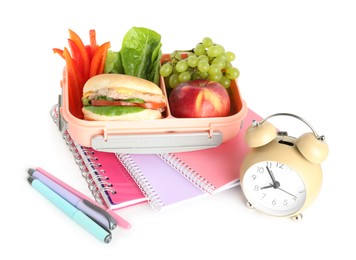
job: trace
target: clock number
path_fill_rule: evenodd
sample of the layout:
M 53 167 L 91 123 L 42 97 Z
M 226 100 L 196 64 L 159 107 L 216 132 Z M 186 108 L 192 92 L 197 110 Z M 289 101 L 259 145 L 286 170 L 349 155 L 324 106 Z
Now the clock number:
M 267 193 L 262 193 L 262 195 L 261 200 L 265 198 L 266 194 Z
M 259 191 L 259 186 L 257 185 L 255 185 L 254 189 L 255 191 Z
M 284 206 L 287 206 L 288 204 L 288 200 L 286 198 L 283 203 Z
M 251 176 L 253 180 L 254 180 L 258 177 L 254 174 Z
M 278 168 L 282 169 L 284 165 L 284 164 L 279 162 L 275 162 L 276 168 Z M 273 168 L 273 162 L 268 162 L 270 161 L 266 162 L 266 167 L 271 168 Z
M 271 168 L 272 168 L 272 162 L 268 162 L 268 160 L 266 163 L 266 167 Z
M 305 192 L 305 189 L 302 190 L 297 193 L 300 193 L 301 194 Z
M 276 167 L 282 169 L 283 169 L 284 164 L 282 163 L 276 162 Z
M 274 200 L 270 203 L 273 203 L 271 204 L 275 206 L 276 204 L 276 200 Z
M 260 167 L 260 165 L 257 169 L 257 172 L 262 174 L 263 172 L 264 174 L 264 167 Z

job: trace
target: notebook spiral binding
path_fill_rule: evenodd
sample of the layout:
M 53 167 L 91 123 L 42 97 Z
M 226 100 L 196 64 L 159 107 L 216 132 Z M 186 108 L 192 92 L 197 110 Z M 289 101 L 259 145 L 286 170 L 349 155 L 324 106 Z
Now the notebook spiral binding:
M 159 196 L 155 191 L 142 172 L 131 157 L 127 154 L 121 153 L 123 154 L 116 154 L 117 157 L 124 166 L 130 173 L 133 178 L 145 195 L 147 197 L 150 204 L 153 209 L 159 211 L 164 205 L 163 201 L 161 200 Z
M 106 176 L 102 175 L 105 171 L 104 169 L 101 169 L 101 164 L 96 160 L 98 160 L 95 156 L 95 152 L 85 147 L 77 145 L 73 140 L 69 134 L 67 130 L 67 126 L 65 125 L 62 131 L 62 136 L 65 142 L 69 149 L 72 153 L 75 161 L 79 168 L 82 176 L 85 180 L 88 185 L 88 187 L 94 198 L 97 202 L 103 205 L 106 205 L 104 200 L 101 194 L 103 192 L 109 192 L 114 194 L 117 192 L 112 188 L 112 184 L 108 181 Z M 60 118 L 59 120 L 58 104 L 55 104 L 50 111 L 50 115 L 54 122 L 58 127 Z M 82 159 L 87 157 L 87 162 Z M 92 171 L 89 171 L 88 167 L 90 167 Z M 91 173 L 93 171 L 94 175 Z
M 174 154 L 172 153 L 167 153 L 163 154 L 158 154 L 158 156 L 175 169 L 179 172 L 204 192 L 211 193 L 217 188 L 213 185 L 203 177 L 196 171 L 193 169 L 183 161 Z

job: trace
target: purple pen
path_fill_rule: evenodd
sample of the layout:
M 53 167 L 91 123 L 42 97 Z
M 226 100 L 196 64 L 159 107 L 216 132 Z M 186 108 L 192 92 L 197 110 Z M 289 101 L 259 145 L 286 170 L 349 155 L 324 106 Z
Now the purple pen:
M 39 180 L 52 190 L 55 192 L 72 205 L 81 211 L 104 228 L 111 230 L 115 229 L 117 225 L 116 220 L 112 217 L 104 210 L 96 205 L 87 200 L 81 198 L 72 193 L 68 190 L 52 180 L 40 172 L 32 169 L 28 169 L 28 174 L 34 178 Z

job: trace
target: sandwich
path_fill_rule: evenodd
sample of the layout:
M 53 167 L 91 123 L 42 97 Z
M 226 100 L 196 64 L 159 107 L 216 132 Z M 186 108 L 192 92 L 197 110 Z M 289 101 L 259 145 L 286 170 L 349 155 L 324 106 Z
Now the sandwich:
M 166 107 L 166 99 L 160 87 L 148 80 L 133 76 L 122 74 L 99 74 L 89 79 L 85 84 L 83 88 L 83 95 L 82 99 L 83 105 L 82 111 L 84 115 L 84 119 L 93 121 L 98 120 L 150 120 L 162 118 L 162 113 Z

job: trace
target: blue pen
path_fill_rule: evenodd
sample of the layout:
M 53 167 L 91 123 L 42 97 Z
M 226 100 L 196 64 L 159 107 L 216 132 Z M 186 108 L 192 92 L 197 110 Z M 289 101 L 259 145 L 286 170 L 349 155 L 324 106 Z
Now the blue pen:
M 80 210 L 99 224 L 103 226 L 108 229 L 112 230 L 116 228 L 117 224 L 115 219 L 109 215 L 106 211 L 87 200 L 80 198 L 62 186 L 57 183 L 38 171 L 32 169 L 28 169 L 28 174 L 34 178 L 39 180 L 75 207 Z
M 94 221 L 82 212 L 73 206 L 59 195 L 52 190 L 44 184 L 39 180 L 29 176 L 28 181 L 32 186 L 54 204 L 70 217 L 76 222 L 92 234 L 100 240 L 106 243 L 110 242 L 112 237 L 111 232 L 105 229 L 99 225 Z

